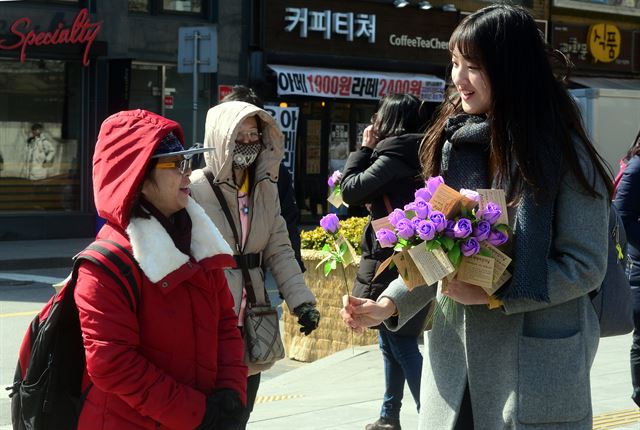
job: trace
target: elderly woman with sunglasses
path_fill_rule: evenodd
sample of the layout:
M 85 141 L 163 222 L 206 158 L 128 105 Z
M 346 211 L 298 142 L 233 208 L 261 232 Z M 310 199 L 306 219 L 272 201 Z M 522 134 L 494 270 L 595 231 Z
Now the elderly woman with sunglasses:
M 86 396 L 81 406 L 78 429 L 111 429 L 238 430 L 242 425 L 247 369 L 243 361 L 243 343 L 236 327 L 236 316 L 223 269 L 234 266 L 231 249 L 204 211 L 189 195 L 190 157 L 206 149 L 184 149 L 182 129 L 177 123 L 147 111 L 135 110 L 116 113 L 106 119 L 101 126 L 93 159 L 93 178 L 95 205 L 99 215 L 108 220 L 96 236 L 132 253 L 135 263 L 132 272 L 141 274 L 138 302 L 135 307 L 124 285 L 92 262 L 84 261 L 80 265 L 74 297 L 77 306 L 86 360 L 82 389 Z
M 234 298 L 239 327 L 245 332 L 247 311 L 254 297 L 257 304 L 262 305 L 269 303 L 264 283 L 264 269 L 270 269 L 276 282 L 277 287 L 288 306 L 298 317 L 302 332 L 309 335 L 318 325 L 320 316 L 315 307 L 316 300 L 313 294 L 307 287 L 291 246 L 285 221 L 281 215 L 277 185 L 279 166 L 284 153 L 284 137 L 275 121 L 267 112 L 253 105 L 238 101 L 230 101 L 209 109 L 206 120 L 204 146 L 214 150 L 204 154 L 206 168 L 194 171 L 191 177 L 191 194 L 200 203 L 234 250 L 238 268 L 226 271 L 229 287 Z M 245 360 L 249 368 L 245 423 L 249 419 L 260 381 L 260 373 L 273 365 L 276 359 L 258 362 L 247 353 Z M 271 348 L 282 348 L 280 343 Z

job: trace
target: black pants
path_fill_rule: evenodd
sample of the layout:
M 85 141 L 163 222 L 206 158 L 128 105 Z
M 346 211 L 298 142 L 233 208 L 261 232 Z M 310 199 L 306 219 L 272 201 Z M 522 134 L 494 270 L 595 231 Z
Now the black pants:
M 631 286 L 634 300 L 634 322 L 635 328 L 632 337 L 632 343 L 630 356 L 631 366 L 631 376 L 633 389 L 632 398 L 636 404 L 640 407 L 640 286 Z
M 261 377 L 261 372 L 256 374 L 252 375 L 247 378 L 247 406 L 244 413 L 244 424 L 243 429 L 245 429 L 248 422 L 255 403 L 255 399 L 256 399 Z

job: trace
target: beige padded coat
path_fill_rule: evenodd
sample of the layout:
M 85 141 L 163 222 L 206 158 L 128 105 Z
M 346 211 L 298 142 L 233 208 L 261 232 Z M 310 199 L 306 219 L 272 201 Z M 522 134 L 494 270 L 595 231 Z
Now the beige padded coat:
M 206 118 L 204 146 L 216 148 L 212 151 L 205 153 L 206 168 L 210 169 L 229 206 L 238 233 L 242 238 L 238 200 L 238 188 L 233 180 L 232 155 L 240 123 L 247 117 L 258 116 L 262 127 L 264 148 L 256 160 L 254 177 L 251 183 L 249 211 L 250 226 L 243 252 L 247 254 L 262 253 L 262 266 L 271 271 L 281 294 L 291 310 L 304 303 L 316 303 L 314 295 L 307 287 L 291 246 L 285 222 L 280 213 L 280 206 L 276 184 L 279 168 L 284 152 L 284 137 L 273 118 L 265 111 L 247 103 L 234 101 L 223 103 L 209 110 Z M 217 199 L 201 168 L 191 174 L 191 195 L 202 207 L 237 254 L 240 245 L 236 243 L 233 233 Z M 241 269 L 230 269 L 225 271 L 229 286 L 235 302 L 236 314 L 239 310 L 243 286 Z M 263 303 L 265 299 L 264 276 L 262 268 L 255 268 L 250 271 L 257 303 Z M 274 364 L 256 365 L 247 361 L 250 375 L 269 369 Z

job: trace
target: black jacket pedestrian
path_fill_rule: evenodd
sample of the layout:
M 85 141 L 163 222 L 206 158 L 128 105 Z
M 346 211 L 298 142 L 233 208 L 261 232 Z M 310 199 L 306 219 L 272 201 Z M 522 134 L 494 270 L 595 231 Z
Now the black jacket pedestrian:
M 614 203 L 619 212 L 623 222 L 627 236 L 628 246 L 627 250 L 631 265 L 630 282 L 633 287 L 640 287 L 640 155 L 636 155 L 630 159 L 624 171 L 616 192 Z
M 402 209 L 404 205 L 413 201 L 415 190 L 424 186 L 420 173 L 420 165 L 418 151 L 423 134 L 406 134 L 405 135 L 390 137 L 379 142 L 374 150 L 364 147 L 350 155 L 344 168 L 341 188 L 344 201 L 351 205 L 370 204 L 369 210 L 371 217 L 362 236 L 362 256 L 353 292 L 354 296 L 376 300 L 389 283 L 398 276 L 396 268 L 388 269 L 374 280 L 375 273 L 382 262 L 394 253 L 391 248 L 381 248 L 375 237 L 375 233 L 371 225 L 371 220 L 388 216 L 389 211 L 385 204 L 384 195 L 387 196 L 392 209 L 398 208 Z
M 300 217 L 300 212 L 295 199 L 295 195 L 293 187 L 293 180 L 286 166 L 281 162 L 279 169 L 278 180 L 277 184 L 282 216 L 285 220 L 287 227 L 289 237 L 294 253 L 302 272 L 306 271 L 301 255 L 301 240 L 298 228 Z

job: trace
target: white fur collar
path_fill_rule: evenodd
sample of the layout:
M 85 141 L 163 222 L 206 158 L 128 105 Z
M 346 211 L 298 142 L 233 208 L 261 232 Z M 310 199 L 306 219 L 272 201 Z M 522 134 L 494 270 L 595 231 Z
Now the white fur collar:
M 132 218 L 126 231 L 131 243 L 134 257 L 147 277 L 153 282 L 157 282 L 189 261 L 189 257 L 177 249 L 171 238 L 164 228 L 156 218 L 150 217 L 149 219 L 139 218 Z M 192 224 L 191 245 L 191 253 L 196 261 L 219 254 L 233 254 L 232 250 L 217 228 L 204 211 L 190 196 L 186 209 L 191 219 Z

